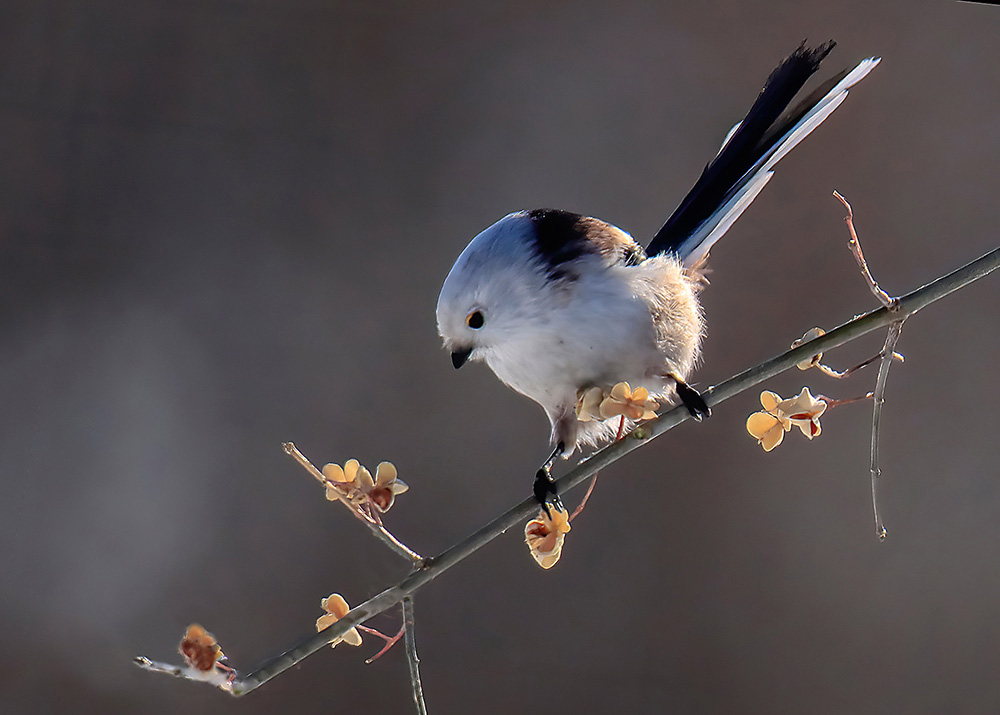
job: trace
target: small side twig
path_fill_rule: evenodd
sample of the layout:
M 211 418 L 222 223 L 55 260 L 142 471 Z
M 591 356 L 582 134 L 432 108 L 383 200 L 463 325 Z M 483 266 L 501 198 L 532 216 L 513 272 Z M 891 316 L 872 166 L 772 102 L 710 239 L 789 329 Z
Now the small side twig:
M 423 564 L 424 558 L 401 542 L 382 525 L 380 520 L 376 520 L 353 505 L 343 496 L 339 496 L 339 501 L 347 507 L 350 513 L 366 525 L 371 532 L 391 550 L 417 566 Z M 326 485 L 327 481 L 323 474 L 300 452 L 292 442 L 283 442 L 282 446 L 285 452 L 301 465 L 305 470 L 322 484 Z
M 838 192 L 834 190 L 833 195 L 843 204 L 847 212 L 845 219 L 851 238 L 849 246 L 871 291 L 884 307 L 890 310 L 895 310 L 898 305 L 898 299 L 890 296 L 882 290 L 874 279 L 865 260 L 853 222 L 853 211 L 847 200 Z
M 872 425 L 872 433 L 870 461 L 872 500 L 876 534 L 880 540 L 885 540 L 887 533 L 878 510 L 877 499 L 877 481 L 881 474 L 879 463 L 879 439 L 881 415 L 888 372 L 895 346 L 900 334 L 905 319 L 892 322 L 889 327 L 875 386 Z
M 355 626 L 358 630 L 380 638 L 384 640 L 385 644 L 377 653 L 365 660 L 366 665 L 371 664 L 380 658 L 394 646 L 404 635 L 404 626 L 402 623 L 399 630 L 394 636 L 389 636 L 374 628 L 362 625 Z
M 402 601 L 404 640 L 411 683 L 413 699 L 418 715 L 427 715 L 419 671 L 419 658 L 417 654 L 415 638 L 415 622 L 412 597 L 406 596 Z
M 885 354 L 883 351 L 867 359 L 859 364 L 841 371 L 836 370 L 819 362 L 814 365 L 815 368 L 830 377 L 838 379 L 845 379 L 855 372 L 883 358 Z M 894 351 L 892 357 L 895 361 L 904 362 L 904 356 Z
M 599 473 L 595 473 L 591 479 L 587 490 L 580 503 L 568 518 L 568 521 L 572 522 L 584 509 L 596 486 Z
M 567 519 L 571 523 L 584 509 L 595 489 L 599 474 L 597 471 L 593 476 L 585 493 L 580 503 Z M 623 414 L 620 419 L 615 439 L 615 441 L 621 441 L 624 432 L 625 418 Z
M 841 399 L 835 399 L 821 394 L 816 396 L 816 398 L 827 403 L 827 412 L 833 408 L 874 398 L 874 392 L 868 392 L 865 395 Z
M 178 665 L 152 660 L 144 656 L 138 656 L 133 659 L 133 663 L 142 669 L 175 677 L 182 679 L 208 683 L 226 692 L 232 692 L 233 683 L 238 679 L 238 673 L 232 668 L 218 664 L 213 668 L 207 671 L 199 670 L 188 665 Z

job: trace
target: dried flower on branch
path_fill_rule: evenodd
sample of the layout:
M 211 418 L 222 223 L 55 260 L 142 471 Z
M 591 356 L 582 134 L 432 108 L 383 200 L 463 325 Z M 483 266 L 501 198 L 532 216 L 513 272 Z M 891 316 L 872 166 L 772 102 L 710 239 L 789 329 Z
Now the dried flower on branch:
M 644 387 L 638 387 L 633 390 L 628 382 L 619 382 L 608 390 L 600 387 L 591 387 L 579 391 L 576 407 L 577 418 L 583 422 L 606 420 L 615 417 L 624 417 L 632 421 L 646 420 L 655 418 L 659 404 L 651 399 L 648 390 Z
M 323 631 L 344 617 L 351 609 L 344 598 L 337 592 L 321 600 L 321 608 L 327 612 L 316 620 L 316 628 L 317 632 Z M 330 642 L 331 647 L 335 647 L 341 642 L 346 642 L 354 647 L 362 645 L 362 637 L 356 628 L 352 628 Z
M 350 459 L 341 467 L 333 462 L 323 466 L 322 473 L 327 488 L 326 497 L 331 501 L 346 499 L 356 505 L 369 502 L 381 513 L 387 512 L 394 503 L 395 496 L 408 490 L 408 485 L 398 478 L 395 466 L 390 462 L 385 461 L 379 464 L 374 479 L 367 467 L 361 466 L 357 459 Z
M 774 392 L 768 391 L 761 392 L 760 399 L 764 411 L 754 413 L 747 418 L 746 429 L 759 443 L 765 451 L 771 451 L 782 442 L 784 433 L 788 431 L 794 426 L 799 428 L 805 436 L 811 439 L 821 434 L 820 418 L 827 408 L 827 402 L 812 395 L 807 387 L 803 387 L 798 396 L 790 399 L 783 399 Z
M 550 505 L 551 517 L 541 510 L 538 516 L 527 523 L 525 527 L 525 541 L 533 558 L 543 569 L 550 569 L 559 561 L 566 533 L 570 532 L 569 514 L 563 508 Z

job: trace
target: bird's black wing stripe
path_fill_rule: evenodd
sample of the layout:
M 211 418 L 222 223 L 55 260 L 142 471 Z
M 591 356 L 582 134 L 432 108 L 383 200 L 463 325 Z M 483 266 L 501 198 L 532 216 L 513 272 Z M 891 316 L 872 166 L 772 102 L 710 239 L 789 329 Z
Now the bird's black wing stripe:
M 557 280 L 568 276 L 566 264 L 594 251 L 593 243 L 589 241 L 585 230 L 580 223 L 583 217 L 578 214 L 562 210 L 542 208 L 529 211 L 528 215 L 535 227 L 534 248 L 536 254 L 544 264 L 550 277 Z
M 646 253 L 650 255 L 673 251 L 722 205 L 731 190 L 758 160 L 792 125 L 778 119 L 835 44 L 832 40 L 814 49 L 808 49 L 804 43 L 772 72 L 760 94 L 739 127 L 719 154 L 706 168 L 695 185 L 648 245 Z M 788 114 L 789 119 L 797 113 L 799 118 L 812 106 L 803 102 Z M 813 93 L 809 98 L 814 105 L 824 94 Z

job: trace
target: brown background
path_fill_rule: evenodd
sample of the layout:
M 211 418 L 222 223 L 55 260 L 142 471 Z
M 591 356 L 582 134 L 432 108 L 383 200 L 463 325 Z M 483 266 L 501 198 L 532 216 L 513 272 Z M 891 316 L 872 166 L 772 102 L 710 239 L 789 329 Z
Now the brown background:
M 218 635 L 234 664 L 246 670 L 311 630 L 321 596 L 337 590 L 355 604 L 399 579 L 405 568 L 334 506 L 279 447 L 290 438 L 317 462 L 392 459 L 412 488 L 388 517 L 392 529 L 423 553 L 436 553 L 528 494 L 532 471 L 547 451 L 544 415 L 479 366 L 455 373 L 436 336 L 433 305 L 450 263 L 474 234 L 510 210 L 548 205 L 590 213 L 648 238 L 677 203 L 777 62 L 803 39 L 840 41 L 825 74 L 877 53 L 885 59 L 829 121 L 783 162 L 775 179 L 715 251 L 705 304 L 711 329 L 696 382 L 707 386 L 778 352 L 813 324 L 829 328 L 875 306 L 850 258 L 835 187 L 853 201 L 870 263 L 889 292 L 906 292 L 996 246 L 1000 173 L 1000 8 L 951 2 L 428 3 L 297 0 L 8 0 L 0 8 L 0 568 L 2 574 L 0 708 L 4 712 L 145 713 L 410 712 L 403 652 L 364 666 L 377 643 L 322 652 L 242 701 L 133 668 L 135 653 L 168 660 L 187 622 L 200 620 Z M 828 415 L 816 442 L 794 434 L 767 455 L 743 431 L 759 391 L 741 394 L 703 425 L 687 424 L 608 470 L 553 572 L 541 572 L 512 532 L 422 591 L 416 603 L 427 698 L 432 712 L 982 713 L 1000 710 L 1000 484 L 997 467 L 997 277 L 991 277 L 928 309 L 907 323 L 900 346 L 908 361 L 891 373 L 884 418 L 883 507 L 890 536 L 882 545 L 872 535 L 867 472 L 870 408 L 850 405 Z M 767 385 L 787 396 L 805 385 L 840 398 L 869 390 L 874 373 L 844 383 L 794 371 Z M 874 336 L 828 356 L 842 368 L 877 351 L 882 337 Z M 394 632 L 394 616 L 373 624 Z

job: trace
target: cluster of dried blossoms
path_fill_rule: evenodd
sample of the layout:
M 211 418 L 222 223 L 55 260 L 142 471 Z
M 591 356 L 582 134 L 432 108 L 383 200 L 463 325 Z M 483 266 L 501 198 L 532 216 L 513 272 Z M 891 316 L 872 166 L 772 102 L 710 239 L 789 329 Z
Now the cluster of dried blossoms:
M 798 426 L 804 435 L 810 439 L 822 433 L 819 418 L 827 408 L 827 404 L 824 400 L 814 398 L 805 386 L 798 396 L 787 400 L 770 391 L 761 392 L 760 400 L 764 410 L 751 414 L 746 423 L 747 430 L 768 453 L 781 443 L 785 432 L 790 431 L 793 426 Z M 795 365 L 801 371 L 816 368 L 834 377 L 845 376 L 820 363 L 823 353 L 817 353 Z M 814 327 L 792 343 L 790 347 L 795 348 L 825 334 L 822 328 Z
M 350 459 L 342 466 L 332 463 L 326 464 L 322 469 L 327 499 L 333 501 L 345 499 L 356 505 L 371 503 L 381 514 L 386 512 L 394 505 L 395 496 L 408 490 L 408 486 L 398 478 L 395 466 L 389 462 L 382 462 L 377 467 L 374 479 L 369 470 L 354 459 Z
M 620 382 L 610 388 L 594 387 L 584 389 L 579 392 L 576 407 L 577 418 L 582 422 L 599 421 L 617 417 L 624 417 L 633 421 L 655 418 L 659 404 L 650 399 L 648 390 L 643 387 L 632 389 L 628 382 Z
M 798 427 L 809 440 L 821 434 L 820 418 L 827 408 L 827 402 L 812 395 L 807 387 L 803 387 L 798 396 L 788 399 L 783 399 L 774 392 L 766 391 L 761 393 L 760 400 L 764 410 L 750 415 L 746 424 L 747 431 L 755 438 L 765 451 L 770 451 L 781 443 L 785 432 L 789 431 L 794 427 Z
M 825 397 L 813 397 L 807 387 L 803 387 L 799 395 L 785 400 L 772 391 L 763 391 L 759 397 L 764 411 L 752 413 L 746 423 L 747 430 L 766 451 L 771 451 L 781 443 L 785 432 L 790 431 L 792 427 L 798 427 L 809 440 L 821 433 L 819 418 L 830 407 L 872 397 L 872 392 L 862 397 L 840 400 L 831 400 Z M 882 353 L 842 372 L 821 363 L 823 353 L 817 353 L 795 364 L 802 371 L 815 368 L 827 375 L 838 379 L 845 378 L 854 372 L 882 358 Z M 814 327 L 792 343 L 793 349 L 826 334 L 822 328 Z M 891 359 L 902 362 L 904 357 L 892 351 Z

